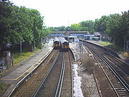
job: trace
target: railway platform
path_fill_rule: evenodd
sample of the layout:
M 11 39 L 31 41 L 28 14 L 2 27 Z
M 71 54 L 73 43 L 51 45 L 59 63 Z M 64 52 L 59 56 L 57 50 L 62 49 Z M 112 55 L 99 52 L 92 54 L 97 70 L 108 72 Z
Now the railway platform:
M 5 93 L 3 97 L 8 97 L 9 93 L 16 87 L 16 84 L 28 74 L 34 70 L 36 66 L 37 67 L 44 59 L 52 50 L 52 41 L 49 41 L 51 42 L 45 44 L 43 48 L 41 49 L 42 50 L 27 60 L 19 64 L 23 64 L 17 68 L 13 71 L 6 75 L 1 78 L 0 81 L 2 81 L 10 85 L 10 86 Z
M 123 53 L 117 53 L 120 58 L 126 63 L 128 64 L 129 62 L 129 58 L 124 56 L 124 53 L 123 55 L 124 51 Z M 99 43 L 99 41 L 87 40 L 87 41 L 100 46 L 105 47 Z
M 87 41 L 92 43 L 103 47 L 104 46 L 100 44 L 99 41 L 89 40 L 87 40 Z

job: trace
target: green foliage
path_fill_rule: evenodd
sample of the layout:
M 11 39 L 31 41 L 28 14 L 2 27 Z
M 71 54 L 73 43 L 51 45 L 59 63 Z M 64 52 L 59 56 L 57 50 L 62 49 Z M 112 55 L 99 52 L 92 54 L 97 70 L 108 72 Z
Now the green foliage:
M 67 31 L 71 31 L 72 30 L 70 26 L 68 26 L 64 29 Z
M 125 12 L 127 11 L 123 12 L 121 18 L 119 22 L 120 22 L 119 27 L 117 30 L 119 31 L 119 33 L 116 37 L 116 40 L 115 41 L 118 46 L 123 47 L 124 47 L 124 41 L 125 41 L 129 40 L 129 11 Z
M 86 20 L 88 21 L 83 21 L 77 24 L 73 24 L 70 26 L 71 30 L 76 31 L 87 31 L 91 33 L 95 32 L 94 31 L 94 21 L 90 20 Z
M 8 87 L 8 86 L 10 86 L 5 83 L 0 81 L 0 96 L 2 97 L 2 93 L 3 95 L 4 93 Z
M 86 20 L 88 21 L 84 21 L 80 22 L 82 32 L 83 31 L 87 31 L 91 33 L 95 32 L 94 31 L 94 21 L 90 20 Z
M 114 31 L 119 28 L 121 16 L 120 14 L 113 14 L 109 16 L 109 21 L 108 19 L 106 26 L 107 26 L 106 29 L 107 27 L 106 32 L 111 36 Z
M 39 49 L 37 49 L 33 52 L 26 52 L 20 53 L 16 53 L 13 55 L 14 61 L 13 59 L 13 64 L 16 65 L 20 62 L 24 60 L 26 60 L 31 57 L 29 56 L 33 56 L 35 53 L 39 52 Z
M 120 31 L 120 27 L 121 23 L 120 25 L 121 17 L 121 15 L 119 14 L 113 14 L 108 17 L 110 18 L 107 22 L 106 29 L 106 33 L 111 37 L 113 42 L 117 45 L 121 46 L 121 43 L 122 37 L 119 36 L 122 36 Z
M 107 46 L 111 45 L 111 43 L 106 41 L 102 41 L 98 42 L 98 43 L 103 46 Z
M 8 3 L 4 2 L 0 2 L 0 45 L 1 45 L 9 41 L 8 37 L 9 37 L 10 32 L 9 31 L 11 23 L 11 19 L 9 18 L 11 15 L 10 16 L 11 12 L 11 7 L 12 5 L 9 1 Z
M 19 44 L 21 42 L 26 42 L 33 45 L 37 47 L 41 44 L 41 38 L 45 37 L 46 34 L 45 29 L 43 25 L 44 23 L 43 18 L 40 14 L 38 10 L 25 8 L 26 7 L 18 7 L 14 5 L 8 1 L 4 2 L 0 2 L 0 45 L 5 45 L 6 43 Z
M 32 45 L 35 47 L 40 47 L 41 43 L 41 39 L 53 31 L 87 31 L 91 33 L 96 32 L 101 32 L 101 34 L 105 34 L 111 37 L 112 41 L 116 45 L 122 48 L 124 43 L 124 41 L 129 40 L 129 11 L 122 12 L 122 14 L 112 14 L 108 16 L 103 16 L 99 19 L 95 19 L 95 21 L 89 20 L 83 21 L 79 23 L 75 24 L 71 24 L 71 26 L 64 27 L 66 26 L 54 27 L 46 28 L 42 25 L 44 25 L 44 17 L 41 16 L 38 10 L 25 8 L 26 7 L 20 7 L 13 5 L 10 1 L 6 0 L 2 2 L 0 2 L 0 46 L 1 48 L 3 44 L 4 45 L 8 43 L 17 44 L 21 43 L 19 42 L 24 42 Z
M 95 27 L 94 27 L 96 32 L 100 32 L 105 33 L 106 31 L 107 23 L 109 19 L 109 16 L 103 16 L 99 19 L 96 19 L 95 22 Z
M 87 31 L 91 33 L 95 32 L 94 31 L 94 21 L 90 20 L 86 21 L 83 21 L 77 24 L 70 24 L 72 25 L 66 27 L 64 26 L 56 27 L 52 27 L 50 28 L 54 31 Z
M 81 29 L 81 25 L 79 24 L 73 24 L 69 27 L 71 27 L 71 30 L 76 31 L 80 31 Z
M 122 28 L 119 30 L 122 30 L 120 31 L 124 33 L 122 33 L 125 40 L 129 40 L 129 11 L 126 12 L 126 11 L 122 13 L 122 18 L 120 22 L 121 23 L 120 27 Z
M 55 27 L 55 30 L 58 31 L 65 31 L 65 26 L 61 26 L 59 27 Z
M 96 19 L 95 22 L 95 31 L 100 32 L 102 33 L 100 34 L 106 34 L 111 37 L 113 43 L 117 46 L 123 48 L 124 44 L 124 40 L 125 42 L 128 38 L 129 40 L 129 33 L 128 35 L 129 29 L 129 12 L 123 12 L 122 15 L 118 14 L 112 14 L 108 16 L 103 16 L 99 19 Z

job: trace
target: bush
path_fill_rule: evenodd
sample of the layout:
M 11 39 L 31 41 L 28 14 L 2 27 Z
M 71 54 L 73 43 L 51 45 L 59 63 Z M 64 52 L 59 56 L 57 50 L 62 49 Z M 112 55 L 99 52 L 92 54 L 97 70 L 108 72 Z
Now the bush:
M 82 66 L 84 72 L 88 72 L 89 74 L 93 73 L 94 65 L 94 61 L 92 57 L 87 54 L 85 54 L 81 61 L 82 62 L 81 66 Z

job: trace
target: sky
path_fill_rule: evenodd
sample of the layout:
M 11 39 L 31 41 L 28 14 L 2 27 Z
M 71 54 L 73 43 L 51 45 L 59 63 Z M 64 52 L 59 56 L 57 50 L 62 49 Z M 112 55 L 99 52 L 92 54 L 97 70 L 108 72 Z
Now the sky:
M 36 9 L 40 12 L 42 16 L 44 16 L 45 25 L 49 27 L 52 26 L 56 27 L 59 26 L 68 26 L 72 24 L 78 23 L 82 21 L 89 20 L 94 20 L 101 17 L 101 16 L 106 15 L 112 14 L 115 13 L 122 13 L 120 12 L 129 10 L 129 0 L 9 0 L 12 1 L 15 5 L 20 6 L 24 6 L 28 8 Z

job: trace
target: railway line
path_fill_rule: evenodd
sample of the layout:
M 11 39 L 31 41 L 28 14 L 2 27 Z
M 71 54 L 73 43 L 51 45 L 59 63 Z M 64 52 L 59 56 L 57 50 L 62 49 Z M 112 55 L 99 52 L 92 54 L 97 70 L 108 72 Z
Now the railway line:
M 72 71 L 71 63 L 73 59 L 73 56 L 72 58 L 73 55 L 72 56 L 70 51 L 65 53 L 64 52 L 64 57 L 65 61 L 64 59 L 65 67 L 64 78 L 63 82 L 62 87 L 61 97 L 73 97 L 73 90 L 72 87 L 73 89 L 72 78 L 72 73 L 71 69 Z
M 86 51 L 88 51 L 89 56 L 93 57 L 94 58 L 96 62 L 93 73 L 95 82 L 96 82 L 97 89 L 100 97 L 117 97 L 117 95 L 118 95 L 116 91 L 114 93 L 114 88 L 113 84 L 108 76 L 108 75 L 103 66 L 101 66 L 103 65 L 99 63 L 97 57 L 95 56 L 93 51 L 92 50 L 92 49 L 87 48 L 89 47 L 85 47 Z M 101 91 L 102 89 L 102 93 Z
M 71 58 L 70 52 L 61 52 L 59 56 L 58 57 L 58 58 L 53 66 L 53 68 L 51 68 L 51 70 L 45 80 L 44 80 L 39 88 L 34 94 L 33 97 L 43 97 L 41 96 L 48 97 L 72 97 L 72 80 L 71 75 L 72 77 L 71 73 L 72 75 L 71 70 L 71 63 L 70 56 Z
M 112 58 L 108 56 L 109 57 L 104 56 L 104 58 L 108 60 L 108 62 L 109 62 L 111 63 L 109 64 L 110 66 L 112 70 L 113 72 L 114 70 L 114 73 L 116 76 L 120 81 L 127 91 L 129 92 L 129 83 L 128 74 L 118 66 L 119 64 L 119 62 L 115 60 L 113 59 L 115 58 Z M 112 64 L 114 65 L 110 65 L 111 64 Z M 120 63 L 121 63 L 121 62 L 120 61 Z
M 15 89 L 10 95 L 10 97 L 44 97 L 64 97 L 69 96 L 67 97 L 72 97 L 72 75 L 71 64 L 73 57 L 71 51 L 65 52 L 61 52 L 58 50 L 53 50 L 49 56 L 44 60 L 36 70 L 34 70 L 32 74 L 27 78 L 17 87 Z
M 98 62 L 98 66 L 103 70 L 103 72 L 105 75 L 107 79 L 110 84 L 111 88 L 114 92 L 115 93 L 115 97 L 128 97 L 129 93 L 128 88 L 129 90 L 128 84 L 129 86 L 129 82 L 128 75 L 126 72 L 127 71 L 122 70 L 120 66 L 119 68 L 119 64 L 124 67 L 124 66 L 126 64 L 120 61 L 119 59 L 119 62 L 117 57 L 113 57 L 111 54 L 107 54 L 107 51 L 105 54 L 105 51 L 95 45 L 88 43 L 84 42 L 84 43 L 86 46 L 94 56 L 94 59 L 98 60 L 99 64 Z M 127 63 L 126 66 L 127 67 L 128 67 Z M 121 64 L 125 64 L 123 65 Z
M 40 87 L 37 91 L 37 93 L 36 91 L 33 97 L 43 97 L 41 96 L 48 97 L 53 97 L 53 95 L 59 95 L 60 94 L 60 90 L 59 87 L 60 89 L 59 85 L 61 85 L 62 81 L 63 73 L 65 69 L 64 66 L 63 57 L 63 53 L 60 53 L 57 60 L 56 61 L 53 65 L 45 79 L 42 83 Z
M 59 52 L 55 50 L 53 50 L 51 54 L 46 58 L 48 59 L 45 59 L 43 63 L 34 71 L 32 75 L 31 75 L 23 81 L 20 85 L 20 86 L 17 87 L 10 96 L 13 97 L 31 97 L 35 90 L 38 88 L 42 81 L 46 76 L 49 70 L 52 65 L 51 64 L 56 60 L 58 55 L 59 55 Z
M 72 71 L 71 64 L 73 59 L 73 55 L 71 51 L 72 50 L 67 50 L 61 51 L 58 49 L 53 49 L 52 51 L 42 63 L 25 78 L 21 81 L 17 83 L 19 83 L 10 95 L 9 97 L 73 97 L 73 92 L 72 75 Z M 128 72 L 129 66 L 118 58 L 117 56 L 113 56 L 116 54 L 111 54 L 111 52 L 106 52 L 109 50 L 106 50 L 101 47 L 97 46 L 93 44 L 82 41 L 83 47 L 81 53 L 83 54 L 84 51 L 89 54 L 89 57 L 93 57 L 96 63 L 93 67 L 94 69 L 93 74 L 96 85 L 97 86 L 98 94 L 101 97 L 128 97 L 129 93 L 129 74 Z

